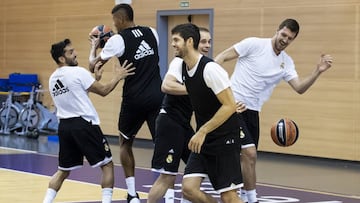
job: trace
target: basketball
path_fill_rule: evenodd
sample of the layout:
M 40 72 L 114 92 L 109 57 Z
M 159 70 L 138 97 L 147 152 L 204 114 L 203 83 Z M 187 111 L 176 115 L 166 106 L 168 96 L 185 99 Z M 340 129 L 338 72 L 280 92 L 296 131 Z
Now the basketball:
M 299 135 L 299 132 L 297 124 L 292 120 L 287 118 L 284 118 L 273 124 L 271 128 L 271 137 L 274 143 L 278 145 L 279 146 L 285 147 L 293 145 L 297 140 Z
M 89 36 L 99 37 L 100 42 L 99 47 L 102 48 L 104 47 L 107 40 L 113 35 L 113 31 L 112 30 L 109 26 L 103 25 L 97 25 L 90 31 Z

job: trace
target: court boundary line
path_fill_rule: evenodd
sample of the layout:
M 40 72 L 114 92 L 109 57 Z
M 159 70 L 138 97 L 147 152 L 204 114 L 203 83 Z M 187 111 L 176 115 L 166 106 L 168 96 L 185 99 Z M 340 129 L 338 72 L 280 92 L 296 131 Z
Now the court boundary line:
M 31 153 L 35 153 L 40 154 L 36 151 L 30 150 L 21 149 L 6 147 L 0 146 L 0 149 L 9 150 L 18 151 Z
M 261 186 L 277 188 L 282 189 L 288 189 L 298 191 L 313 193 L 318 194 L 329 195 L 339 197 L 348 198 L 359 199 L 360 201 L 360 196 L 354 195 L 349 195 L 337 193 L 322 191 L 303 188 L 297 187 L 280 185 L 265 183 L 257 182 L 256 184 Z M 26 152 L 34 154 L 38 154 L 44 156 L 54 157 L 58 157 L 58 155 L 42 153 L 36 151 L 13 148 L 5 147 L 0 146 L 0 149 L 11 150 L 15 151 Z M 50 176 L 43 175 L 41 174 L 33 173 L 22 171 L 10 169 L 8 169 L 0 167 L 0 169 L 12 170 L 14 171 L 26 173 L 40 175 L 38 176 L 52 177 Z M 150 172 L 154 172 L 150 170 L 152 169 L 151 168 L 145 167 L 135 167 L 135 169 L 147 170 Z M 114 166 L 122 167 L 122 165 L 120 164 L 114 163 Z M 180 175 L 183 176 L 183 174 L 184 173 L 180 172 L 176 175 Z M 68 180 L 80 182 L 82 183 L 82 181 L 79 181 L 70 179 Z M 97 184 L 85 182 L 85 183 L 97 185 L 99 184 Z M 86 159 L 83 161 L 88 163 Z M 7 155 L 5 154 L 0 154 L 1 155 Z M 122 189 L 117 187 L 116 187 L 118 189 Z
M 328 192 L 324 191 L 314 190 L 302 188 L 290 186 L 276 185 L 277 184 L 260 183 L 258 182 L 255 184 L 267 187 L 270 187 L 282 189 L 288 189 L 298 191 L 313 193 L 327 195 L 335 196 L 339 197 L 350 198 L 359 199 L 360 201 L 360 196 L 354 195 L 349 195 L 337 193 Z

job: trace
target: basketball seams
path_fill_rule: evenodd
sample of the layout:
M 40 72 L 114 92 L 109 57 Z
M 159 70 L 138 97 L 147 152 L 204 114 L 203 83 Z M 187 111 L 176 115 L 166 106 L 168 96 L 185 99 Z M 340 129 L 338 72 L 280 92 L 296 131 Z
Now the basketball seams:
M 278 121 L 279 122 L 274 123 L 272 127 L 271 128 L 271 137 L 275 144 L 279 146 L 285 147 L 293 145 L 297 140 L 299 135 L 299 132 L 298 127 L 294 121 L 288 118 L 283 118 Z

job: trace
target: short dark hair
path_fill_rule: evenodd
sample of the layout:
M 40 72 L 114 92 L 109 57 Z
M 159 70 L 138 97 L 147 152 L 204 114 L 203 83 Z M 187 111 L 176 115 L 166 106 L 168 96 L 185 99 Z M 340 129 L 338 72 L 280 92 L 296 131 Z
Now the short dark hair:
M 50 49 L 51 55 L 52 57 L 57 64 L 59 64 L 60 63 L 59 58 L 59 57 L 64 56 L 65 52 L 65 50 L 64 50 L 67 45 L 71 44 L 71 43 L 70 39 L 64 39 L 64 40 L 54 44 L 51 47 L 51 51 Z
M 190 38 L 192 38 L 194 43 L 193 45 L 194 49 L 198 50 L 198 46 L 200 39 L 200 34 L 198 26 L 194 25 L 196 24 L 188 23 L 184 23 L 186 24 L 180 24 L 176 26 L 171 30 L 171 34 L 179 34 L 185 41 L 189 39 Z
M 298 34 L 300 29 L 300 27 L 298 23 L 295 19 L 287 19 L 285 20 L 280 24 L 278 29 L 280 30 L 285 27 L 291 30 L 291 32 L 292 32 L 296 33 L 295 37 L 295 39 Z
M 128 4 L 119 4 L 115 6 L 114 6 L 111 13 L 114 14 L 120 11 L 125 15 L 123 16 L 126 16 L 128 21 L 133 21 L 134 19 L 134 13 L 132 7 Z

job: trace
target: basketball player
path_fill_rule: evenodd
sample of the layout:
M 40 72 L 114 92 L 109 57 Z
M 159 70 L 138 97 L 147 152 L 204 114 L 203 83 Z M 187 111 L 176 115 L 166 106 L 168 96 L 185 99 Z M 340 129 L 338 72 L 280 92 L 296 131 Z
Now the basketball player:
M 102 173 L 101 188 L 102 186 L 102 203 L 111 203 L 114 182 L 114 177 L 112 155 L 108 143 L 99 126 L 100 123 L 98 115 L 88 95 L 88 91 L 105 97 L 108 94 L 114 89 L 121 79 L 133 74 L 134 68 L 129 68 L 132 64 L 127 65 L 125 61 L 122 66 L 116 68 L 111 81 L 104 85 L 95 80 L 91 74 L 87 69 L 78 66 L 77 57 L 77 53 L 68 38 L 52 45 L 51 50 L 51 54 L 58 67 L 52 74 L 49 79 L 49 89 L 53 100 L 57 110 L 57 116 L 60 120 L 58 129 L 59 143 L 59 162 L 58 171 L 55 173 L 50 181 L 43 203 L 51 203 L 60 189 L 64 181 L 69 175 L 72 170 L 79 168 L 83 165 L 83 161 L 84 155 L 92 167 L 101 167 Z M 98 70 L 100 64 L 96 64 L 94 70 L 96 74 L 102 74 Z
M 123 87 L 123 95 L 118 125 L 120 133 L 120 159 L 126 179 L 126 183 L 128 190 L 128 202 L 135 203 L 139 203 L 140 201 L 135 188 L 135 160 L 132 149 L 134 139 L 138 131 L 146 120 L 153 140 L 155 132 L 155 120 L 158 114 L 163 97 L 161 90 L 161 86 L 162 80 L 160 76 L 158 49 L 159 40 L 156 30 L 152 28 L 143 26 L 137 26 L 134 21 L 133 10 L 131 6 L 127 4 L 118 4 L 112 9 L 113 23 L 119 33 L 111 36 L 97 57 L 96 52 L 97 47 L 94 42 L 100 39 L 91 37 L 92 42 L 92 46 L 90 54 L 90 70 L 93 71 L 95 65 L 99 60 L 104 64 L 112 57 L 117 57 L 121 64 L 126 60 L 133 63 L 136 68 L 135 75 L 126 78 Z
M 174 198 L 174 186 L 181 158 L 186 163 L 190 154 L 190 151 L 187 146 L 190 139 L 194 132 L 194 131 L 191 125 L 191 119 L 193 110 L 184 84 L 182 79 L 182 75 L 173 70 L 173 64 L 182 63 L 182 58 L 175 57 L 169 66 L 169 70 L 165 76 L 162 85 L 162 90 L 166 93 L 164 97 L 162 107 L 156 121 L 156 127 L 155 146 L 152 161 L 152 171 L 160 173 L 150 190 L 148 196 L 147 203 L 156 203 L 166 194 L 165 198 L 172 199 Z M 211 45 L 211 36 L 209 30 L 205 28 L 200 28 L 200 40 L 198 48 L 201 54 L 207 56 Z
M 281 80 L 285 80 L 297 93 L 302 94 L 308 90 L 322 73 L 331 67 L 333 58 L 329 55 L 321 54 L 319 62 L 311 74 L 303 79 L 299 78 L 292 58 L 284 51 L 295 39 L 299 32 L 299 25 L 297 21 L 293 19 L 286 19 L 280 25 L 272 38 L 254 38 L 256 37 L 247 38 L 235 44 L 218 55 L 215 59 L 219 64 L 230 60 L 237 59 L 234 71 L 231 77 L 231 81 L 236 101 L 240 101 L 246 104 L 247 110 L 241 114 L 245 121 L 253 139 L 248 143 L 243 143 L 241 154 L 242 169 L 244 180 L 244 188 L 242 196 L 244 202 L 257 202 L 256 191 L 256 178 L 255 167 L 257 155 L 257 149 L 259 141 L 259 113 L 264 102 L 268 100 L 274 88 Z
M 177 70 L 182 76 L 195 113 L 196 125 L 196 132 L 190 140 L 188 146 L 192 152 L 187 163 L 182 183 L 182 190 L 184 198 L 192 202 L 200 202 L 213 203 L 218 202 L 212 196 L 200 190 L 200 186 L 192 184 L 194 180 L 197 182 L 199 178 L 208 176 L 211 183 L 215 190 L 220 193 L 221 199 L 224 203 L 233 202 L 242 202 L 238 196 L 236 190 L 242 186 L 242 179 L 240 165 L 240 125 L 235 112 L 236 104 L 230 86 L 230 81 L 226 71 L 220 66 L 209 58 L 200 54 L 197 48 L 199 43 L 200 36 L 198 27 L 190 23 L 178 25 L 172 29 L 172 45 L 175 50 L 175 55 L 183 59 L 176 64 Z

